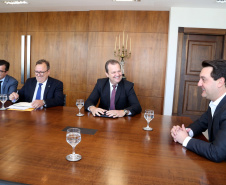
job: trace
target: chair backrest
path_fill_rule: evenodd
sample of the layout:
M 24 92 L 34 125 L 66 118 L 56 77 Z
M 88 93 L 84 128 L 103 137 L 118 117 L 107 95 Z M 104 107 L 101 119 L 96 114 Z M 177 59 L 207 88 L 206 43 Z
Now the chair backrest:
M 68 95 L 64 94 L 64 106 L 66 106 L 66 96 Z

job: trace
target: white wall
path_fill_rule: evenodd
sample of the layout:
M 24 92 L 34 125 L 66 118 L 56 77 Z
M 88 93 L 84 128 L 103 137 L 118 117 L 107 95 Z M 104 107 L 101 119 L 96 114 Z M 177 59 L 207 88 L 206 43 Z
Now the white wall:
M 178 31 L 178 27 L 204 28 L 226 29 L 226 9 L 216 9 L 184 8 L 177 8 L 173 7 L 175 8 L 171 8 L 170 14 L 168 38 L 168 48 L 167 65 L 166 74 L 165 87 L 164 106 L 163 115 L 172 115 L 173 104 L 174 92 L 175 79 L 176 65 L 177 49 Z

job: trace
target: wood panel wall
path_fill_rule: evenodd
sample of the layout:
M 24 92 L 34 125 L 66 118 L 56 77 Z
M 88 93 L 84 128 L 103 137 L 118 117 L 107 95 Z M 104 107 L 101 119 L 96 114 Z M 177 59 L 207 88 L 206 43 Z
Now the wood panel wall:
M 10 75 L 15 76 L 20 82 L 20 35 L 25 33 L 31 36 L 31 74 L 34 76 L 33 72 L 36 61 L 42 58 L 49 60 L 51 65 L 51 76 L 64 82 L 64 92 L 67 96 L 67 106 L 75 106 L 76 99 L 81 98 L 86 99 L 93 89 L 97 79 L 105 77 L 104 65 L 107 60 L 113 58 L 119 60 L 113 55 L 115 38 L 120 34 L 124 31 L 132 40 L 132 54 L 130 58 L 125 60 L 125 74 L 128 80 L 134 82 L 134 87 L 142 107 L 143 111 L 148 108 L 154 109 L 156 113 L 162 114 L 163 108 L 167 50 L 169 16 L 169 12 L 149 11 L 89 11 L 85 12 L 49 12 L 27 13 L 6 13 L 0 14 L 0 33 L 1 31 L 0 42 L 1 58 L 11 62 Z M 12 46 L 14 42 L 17 46 Z

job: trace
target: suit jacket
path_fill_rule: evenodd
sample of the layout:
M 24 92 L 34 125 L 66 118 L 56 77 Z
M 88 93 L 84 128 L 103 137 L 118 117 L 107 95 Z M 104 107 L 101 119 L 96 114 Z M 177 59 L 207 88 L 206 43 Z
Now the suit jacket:
M 2 94 L 7 94 L 8 97 L 12 92 L 16 92 L 17 91 L 18 81 L 14 78 L 8 75 L 6 75 L 4 81 L 2 85 Z
M 122 110 L 126 109 L 130 111 L 132 116 L 141 112 L 141 107 L 137 97 L 133 88 L 134 84 L 124 79 L 122 79 L 118 85 L 116 92 L 115 99 L 115 109 L 118 110 Z M 109 78 L 105 78 L 101 79 L 98 79 L 96 84 L 92 92 L 87 100 L 86 99 L 85 106 L 86 111 L 88 107 L 92 105 L 96 106 L 100 98 L 100 100 L 99 107 L 104 109 L 109 110 L 110 104 L 110 87 Z
M 47 83 L 44 91 L 43 100 L 45 100 L 46 103 L 45 107 L 62 106 L 64 105 L 63 85 L 64 84 L 60 81 L 50 77 L 48 77 Z M 25 84 L 19 92 L 19 101 L 30 102 L 32 102 L 33 96 L 34 94 L 37 81 L 36 78 L 29 78 L 26 82 Z
M 194 132 L 194 136 L 199 134 L 204 131 L 208 128 L 209 140 L 209 142 L 207 142 L 200 140 L 192 138 L 188 143 L 186 148 L 200 155 L 205 157 L 210 160 L 216 162 L 220 162 L 226 160 L 226 96 L 225 96 L 218 105 L 214 113 L 213 118 L 212 118 L 210 106 L 207 111 L 207 112 L 202 115 L 199 119 L 190 125 L 189 126 L 192 130 Z

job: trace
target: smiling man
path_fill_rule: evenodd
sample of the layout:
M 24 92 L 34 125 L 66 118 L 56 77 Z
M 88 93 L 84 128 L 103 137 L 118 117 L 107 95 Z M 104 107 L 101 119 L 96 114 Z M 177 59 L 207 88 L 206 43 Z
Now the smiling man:
M 8 97 L 12 92 L 16 92 L 17 91 L 18 81 L 14 78 L 13 77 L 8 75 L 9 67 L 10 67 L 10 63 L 5 60 L 0 60 L 0 94 L 7 94 Z
M 13 101 L 14 100 L 18 100 L 22 102 L 32 102 L 32 106 L 37 109 L 44 106 L 45 107 L 62 106 L 64 105 L 63 84 L 62 82 L 53 78 L 49 77 L 50 73 L 50 66 L 49 62 L 43 59 L 40 60 L 36 62 L 35 70 L 34 72 L 36 77 L 28 79 L 22 89 L 18 91 L 18 95 L 17 93 L 12 93 L 9 98 Z
M 182 124 L 182 127 L 178 126 L 174 126 L 171 130 L 171 134 L 175 142 L 177 142 L 181 144 L 188 149 L 200 155 L 205 157 L 210 160 L 216 162 L 220 162 L 226 160 L 226 95 L 226 60 L 216 60 L 212 61 L 203 61 L 202 64 L 203 68 L 200 74 L 200 79 L 197 85 L 202 88 L 202 96 L 210 100 L 211 100 L 207 112 L 203 114 L 200 118 L 186 128 Z M 207 142 L 193 138 L 192 137 L 202 133 L 207 130 L 208 128 L 209 142 Z
M 141 112 L 141 107 L 137 97 L 133 88 L 134 84 L 122 78 L 122 74 L 120 65 L 118 61 L 114 60 L 108 60 L 105 65 L 105 73 L 108 78 L 98 79 L 94 89 L 85 103 L 85 109 L 91 112 L 93 116 L 99 116 L 105 113 L 107 116 L 116 118 L 117 117 L 122 117 L 126 115 L 132 116 Z M 96 106 L 100 99 L 99 107 Z

